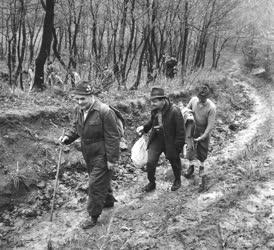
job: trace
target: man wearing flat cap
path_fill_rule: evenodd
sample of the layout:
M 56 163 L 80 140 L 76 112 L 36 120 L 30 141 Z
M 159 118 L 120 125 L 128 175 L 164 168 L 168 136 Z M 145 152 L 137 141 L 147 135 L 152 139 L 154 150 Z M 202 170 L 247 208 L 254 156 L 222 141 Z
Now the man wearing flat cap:
M 171 103 L 169 99 L 165 94 L 163 89 L 158 87 L 152 88 L 150 97 L 152 110 L 151 113 L 151 119 L 143 126 L 138 127 L 136 131 L 140 135 L 148 132 L 151 130 L 148 143 L 148 160 L 146 169 L 149 182 L 143 189 L 144 191 L 149 192 L 156 188 L 155 175 L 156 167 L 161 153 L 164 152 L 172 167 L 174 176 L 174 182 L 171 188 L 172 192 L 181 187 L 181 162 L 179 156 L 182 150 L 185 140 L 184 123 L 182 115 L 179 108 Z
M 204 191 L 205 187 L 205 182 L 204 163 L 207 158 L 208 154 L 209 145 L 210 137 L 211 132 L 214 127 L 216 114 L 216 105 L 208 98 L 210 94 L 210 90 L 207 84 L 202 83 L 197 90 L 197 96 L 191 98 L 187 106 L 187 108 L 191 109 L 194 115 L 195 123 L 195 128 L 193 138 L 194 136 L 194 144 L 196 156 L 200 163 L 199 170 L 200 184 L 199 188 L 199 192 Z M 194 165 L 191 165 L 184 176 L 189 179 L 193 174 L 194 172 Z
M 113 110 L 107 105 L 95 98 L 93 90 L 89 83 L 90 82 L 83 81 L 76 86 L 71 92 L 73 98 L 77 104 L 71 129 L 65 133 L 65 135 L 60 138 L 60 141 L 65 144 L 70 144 L 78 138 L 81 137 L 81 145 L 82 153 L 86 163 L 89 176 L 88 201 L 87 209 L 90 216 L 90 218 L 82 224 L 82 228 L 85 229 L 95 226 L 104 206 L 105 207 L 112 207 L 115 200 L 112 195 L 111 184 L 112 169 L 118 164 L 120 136 L 116 121 L 117 118 Z

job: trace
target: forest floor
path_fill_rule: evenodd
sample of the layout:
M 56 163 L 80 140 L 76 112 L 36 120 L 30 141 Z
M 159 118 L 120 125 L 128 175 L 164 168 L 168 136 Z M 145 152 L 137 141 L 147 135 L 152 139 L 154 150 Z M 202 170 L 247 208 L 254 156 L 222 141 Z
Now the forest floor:
M 274 99 L 273 83 L 268 83 L 260 79 L 249 78 L 241 73 L 238 60 L 233 60 L 225 70 L 235 96 L 231 97 L 235 115 L 229 121 L 217 120 L 216 130 L 213 134 L 210 156 L 207 162 L 208 187 L 204 193 L 198 193 L 198 188 L 193 182 L 182 177 L 182 187 L 175 192 L 171 192 L 172 179 L 171 168 L 162 156 L 157 171 L 157 189 L 150 194 L 142 193 L 141 189 L 147 182 L 145 173 L 133 167 L 129 160 L 130 150 L 123 152 L 121 163 L 113 181 L 115 197 L 118 201 L 113 209 L 105 209 L 96 227 L 85 231 L 80 228 L 81 222 L 89 216 L 85 210 L 87 183 L 88 178 L 82 163 L 78 144 L 64 148 L 58 193 L 53 222 L 49 222 L 49 211 L 53 190 L 58 154 L 60 148 L 56 140 L 62 132 L 62 128 L 67 126 L 72 105 L 67 96 L 59 96 L 60 106 L 56 101 L 56 96 L 39 99 L 39 95 L 29 97 L 33 100 L 31 106 L 19 98 L 1 96 L 1 108 L 5 104 L 0 114 L 1 135 L 0 152 L 3 156 L 0 162 L 0 183 L 1 201 L 6 209 L 0 214 L 0 248 L 33 249 L 47 249 L 47 245 L 50 240 L 54 249 L 274 249 L 274 170 L 273 166 L 274 146 L 274 119 L 273 115 Z M 125 114 L 128 126 L 126 133 L 126 138 L 129 148 L 136 139 L 134 132 L 136 126 L 148 118 L 148 111 L 143 109 L 142 100 L 134 106 L 141 106 L 132 113 Z M 19 203 L 12 195 L 15 191 L 25 202 Z M 13 185 L 9 187 L 3 185 L 11 180 Z

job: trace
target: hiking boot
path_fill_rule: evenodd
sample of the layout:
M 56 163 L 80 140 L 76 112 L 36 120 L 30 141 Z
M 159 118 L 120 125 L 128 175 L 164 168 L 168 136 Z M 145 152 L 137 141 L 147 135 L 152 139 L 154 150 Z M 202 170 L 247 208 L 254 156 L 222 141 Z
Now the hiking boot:
M 181 180 L 175 180 L 171 188 L 171 191 L 175 191 L 181 187 Z
M 145 187 L 144 186 L 142 190 L 145 192 L 150 192 L 154 190 L 155 190 L 156 186 L 156 184 L 154 183 L 149 182 Z
M 206 191 L 206 181 L 205 176 L 202 176 L 201 178 L 201 182 L 199 186 L 198 191 L 200 193 L 204 191 Z
M 192 165 L 190 166 L 188 167 L 190 168 L 188 168 L 186 173 L 184 175 L 185 178 L 190 179 L 192 176 L 194 172 L 194 166 Z
M 84 229 L 88 229 L 94 227 L 97 223 L 97 221 L 98 217 L 91 217 L 91 219 L 88 219 L 84 221 L 81 225 L 81 228 Z

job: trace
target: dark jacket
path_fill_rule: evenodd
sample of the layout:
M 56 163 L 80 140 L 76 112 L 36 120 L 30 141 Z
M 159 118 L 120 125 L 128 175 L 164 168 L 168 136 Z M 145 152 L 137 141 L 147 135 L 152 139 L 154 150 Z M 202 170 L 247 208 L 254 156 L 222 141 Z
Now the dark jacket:
M 113 110 L 110 109 L 109 106 L 103 103 L 96 99 L 94 104 L 89 110 L 84 122 L 83 112 L 78 108 L 76 108 L 72 125 L 70 130 L 65 134 L 70 138 L 65 144 L 69 144 L 75 140 L 80 137 L 81 139 L 81 146 L 83 155 L 86 162 L 88 164 L 96 158 L 104 157 L 107 161 L 112 162 L 117 162 L 119 158 L 119 149 L 120 137 L 116 121 L 116 116 Z
M 171 104 L 168 99 L 162 112 L 163 131 L 166 151 L 165 153 L 167 158 L 173 159 L 178 157 L 178 155 L 182 150 L 183 146 L 185 142 L 185 138 L 184 121 L 180 109 L 173 104 Z M 144 132 L 147 133 L 151 128 L 152 130 L 149 137 L 148 148 L 150 144 L 157 135 L 158 133 L 155 128 L 158 126 L 157 111 L 151 111 L 151 118 L 148 123 L 144 125 Z

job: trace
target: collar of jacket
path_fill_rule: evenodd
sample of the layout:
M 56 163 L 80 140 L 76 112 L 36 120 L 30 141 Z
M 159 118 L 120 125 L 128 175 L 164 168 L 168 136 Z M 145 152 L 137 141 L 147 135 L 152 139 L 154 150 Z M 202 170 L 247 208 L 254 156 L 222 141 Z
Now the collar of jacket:
M 81 119 L 83 124 L 85 124 L 85 122 L 87 119 L 91 111 L 92 112 L 94 110 L 100 111 L 100 106 L 101 102 L 97 99 L 95 98 L 94 102 L 89 108 L 87 111 L 87 114 L 85 120 L 84 119 L 83 111 L 80 110 Z
M 171 104 L 169 99 L 166 99 L 166 102 L 162 110 L 163 117 L 165 114 L 166 114 L 171 107 Z
M 99 111 L 100 110 L 100 106 L 101 102 L 96 98 L 94 96 L 95 99 L 93 104 L 89 107 L 88 112 L 89 114 L 90 111 L 95 110 Z

